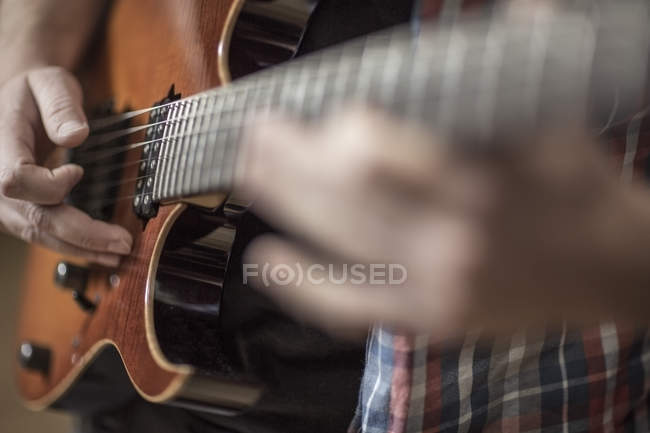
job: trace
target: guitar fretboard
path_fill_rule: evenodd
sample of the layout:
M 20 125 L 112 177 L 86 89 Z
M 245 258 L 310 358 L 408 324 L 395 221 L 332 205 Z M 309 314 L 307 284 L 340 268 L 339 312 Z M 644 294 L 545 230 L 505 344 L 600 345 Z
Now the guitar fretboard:
M 490 17 L 473 18 L 448 27 L 423 27 L 416 36 L 407 28 L 398 28 L 325 50 L 255 74 L 223 87 L 169 104 L 153 189 L 153 201 L 160 201 L 227 190 L 231 187 L 238 160 L 238 146 L 246 129 L 253 121 L 276 111 L 310 120 L 337 111 L 351 104 L 364 104 L 382 108 L 400 116 L 419 121 L 441 135 L 467 145 L 482 146 L 513 136 L 529 134 L 539 128 L 583 121 L 602 127 L 625 118 L 642 106 L 647 73 L 649 5 L 643 0 L 612 2 L 600 0 L 583 9 L 563 10 L 538 9 L 525 13 L 497 9 Z

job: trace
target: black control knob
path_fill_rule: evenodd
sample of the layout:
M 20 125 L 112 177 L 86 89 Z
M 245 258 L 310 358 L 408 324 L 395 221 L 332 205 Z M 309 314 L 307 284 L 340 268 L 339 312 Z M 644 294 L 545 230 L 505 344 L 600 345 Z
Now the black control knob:
M 56 267 L 55 274 L 55 281 L 58 286 L 72 291 L 73 298 L 82 310 L 88 312 L 92 312 L 95 308 L 95 304 L 84 295 L 88 279 L 88 270 L 85 268 L 70 264 L 66 262 L 59 262 Z
M 59 262 L 56 267 L 55 272 L 55 280 L 56 284 L 63 288 L 73 290 L 73 291 L 84 292 L 85 290 L 88 278 L 88 270 L 82 267 L 77 266 L 64 262 Z
M 18 358 L 22 367 L 29 370 L 40 372 L 44 374 L 48 374 L 50 368 L 51 356 L 51 352 L 48 348 L 28 342 L 22 342 L 19 348 Z
M 75 301 L 83 311 L 90 312 L 94 311 L 96 306 L 93 302 L 88 299 L 84 294 L 78 291 L 74 291 L 73 294 L 73 298 Z

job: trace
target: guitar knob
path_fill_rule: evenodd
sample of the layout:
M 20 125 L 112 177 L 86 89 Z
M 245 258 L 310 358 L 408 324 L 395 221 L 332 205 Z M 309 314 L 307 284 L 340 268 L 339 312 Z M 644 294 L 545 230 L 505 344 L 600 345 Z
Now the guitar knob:
M 44 374 L 48 374 L 50 368 L 51 352 L 47 347 L 41 346 L 28 342 L 24 342 L 20 344 L 18 357 L 22 367 L 28 370 L 40 372 Z
M 63 288 L 79 292 L 85 291 L 88 277 L 88 270 L 82 267 L 72 265 L 66 262 L 59 262 L 56 267 L 55 272 L 55 281 L 57 285 Z
M 87 312 L 91 312 L 95 310 L 96 306 L 93 302 L 88 299 L 84 294 L 78 291 L 73 291 L 73 298 L 78 305 L 83 311 Z
M 82 310 L 86 312 L 92 312 L 96 308 L 95 304 L 88 299 L 84 294 L 88 278 L 88 270 L 82 267 L 72 265 L 66 262 L 59 262 L 56 267 L 55 274 L 55 281 L 57 285 L 65 289 L 71 290 L 73 298 Z

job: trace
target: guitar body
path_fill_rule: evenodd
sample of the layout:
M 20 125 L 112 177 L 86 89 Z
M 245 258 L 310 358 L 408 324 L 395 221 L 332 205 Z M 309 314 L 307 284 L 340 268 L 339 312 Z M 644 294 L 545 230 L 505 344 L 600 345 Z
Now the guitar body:
M 220 369 L 223 355 L 214 355 L 215 349 L 204 342 L 217 341 L 220 307 L 231 254 L 237 233 L 240 207 L 224 205 L 225 197 L 206 197 L 184 203 L 168 203 L 160 206 L 158 214 L 144 225 L 134 214 L 130 200 L 117 200 L 111 220 L 131 230 L 134 237 L 133 253 L 116 270 L 98 269 L 35 246 L 30 251 L 25 274 L 17 346 L 23 357 L 42 356 L 38 366 L 17 365 L 18 389 L 27 405 L 34 409 L 63 405 L 89 367 L 104 353 L 118 354 L 133 385 L 141 396 L 153 402 L 178 404 L 206 410 L 235 411 L 251 405 L 261 396 L 262 388 L 253 379 Z M 165 96 L 171 85 L 185 96 L 228 83 L 231 78 L 230 64 L 241 73 L 275 61 L 287 60 L 297 46 L 313 6 L 313 2 L 297 1 L 261 2 L 238 0 L 123 0 L 114 2 L 85 66 L 79 71 L 89 109 L 111 100 L 117 111 L 133 108 L 147 108 Z M 88 268 L 87 281 L 81 295 L 94 306 L 84 311 L 73 298 L 72 294 L 55 283 L 54 275 L 60 261 Z M 137 173 L 139 153 L 129 154 L 119 179 L 133 179 Z M 126 182 L 120 188 L 119 197 L 133 196 L 133 183 Z M 274 24 L 281 30 L 282 44 L 274 44 L 273 35 Z M 231 42 L 235 43 L 244 57 L 229 56 Z M 257 63 L 248 54 L 256 52 L 265 52 L 266 57 Z M 266 22 L 262 36 L 256 34 L 255 22 Z M 293 8 L 289 18 L 283 13 L 288 5 Z M 286 48 L 264 51 L 264 45 Z

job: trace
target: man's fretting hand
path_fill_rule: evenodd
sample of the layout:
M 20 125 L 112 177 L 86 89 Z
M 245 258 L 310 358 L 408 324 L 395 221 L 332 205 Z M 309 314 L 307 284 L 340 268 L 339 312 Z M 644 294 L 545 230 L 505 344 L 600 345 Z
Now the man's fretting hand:
M 83 174 L 83 168 L 69 163 L 51 170 L 42 166 L 45 159 L 56 146 L 73 147 L 80 145 L 89 133 L 88 124 L 82 108 L 82 91 L 76 79 L 60 67 L 45 67 L 30 70 L 5 82 L 0 89 L 0 226 L 6 231 L 28 242 L 34 242 L 67 254 L 78 256 L 108 266 L 117 266 L 121 255 L 129 254 L 132 244 L 132 236 L 123 228 L 92 219 L 80 210 L 62 203 L 72 187 L 78 183 Z
M 340 115 L 315 128 L 287 122 L 259 125 L 249 138 L 239 185 L 254 196 L 254 210 L 277 226 L 298 236 L 310 246 L 271 236 L 260 239 L 249 248 L 245 263 L 273 268 L 335 264 L 334 269 L 342 273 L 342 264 L 398 264 L 407 269 L 408 279 L 398 286 L 341 283 L 305 278 L 265 289 L 298 316 L 336 331 L 363 330 L 373 321 L 446 336 L 476 326 L 506 331 L 524 325 L 569 320 L 581 324 L 602 318 L 621 317 L 647 321 L 647 253 L 650 249 L 650 213 L 647 191 L 639 186 L 621 187 L 592 140 L 580 134 L 565 133 L 532 139 L 511 153 L 490 158 L 466 158 L 427 132 L 387 116 L 361 111 Z

